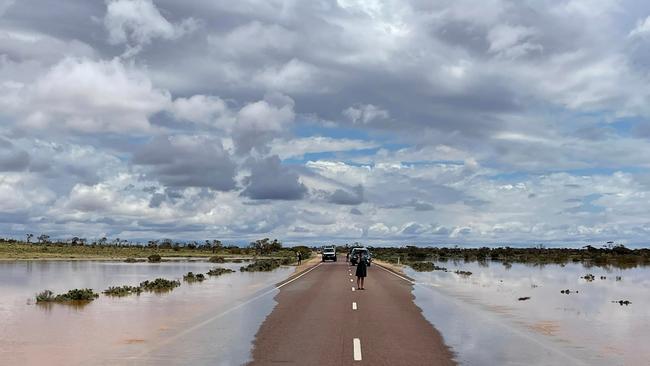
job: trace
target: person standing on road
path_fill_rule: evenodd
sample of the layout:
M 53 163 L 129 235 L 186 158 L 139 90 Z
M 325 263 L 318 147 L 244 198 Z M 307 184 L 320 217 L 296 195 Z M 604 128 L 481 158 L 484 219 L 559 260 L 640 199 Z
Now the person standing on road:
M 363 256 L 359 254 L 358 257 L 356 272 L 357 282 L 357 289 L 360 290 L 365 290 L 364 285 L 364 280 L 367 275 L 367 264 L 365 256 Z
M 298 265 L 301 265 L 302 256 L 300 251 L 298 251 L 297 254 Z

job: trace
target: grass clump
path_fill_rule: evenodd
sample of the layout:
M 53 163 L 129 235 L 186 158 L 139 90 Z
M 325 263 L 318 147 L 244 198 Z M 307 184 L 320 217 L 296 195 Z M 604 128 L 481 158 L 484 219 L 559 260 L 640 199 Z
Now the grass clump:
M 218 276 L 228 273 L 236 272 L 234 270 L 226 268 L 216 267 L 217 268 L 210 269 L 207 273 L 207 275 L 212 276 Z
M 279 267 L 280 267 L 280 262 L 276 260 L 272 259 L 261 259 L 263 260 L 258 260 L 246 266 L 240 267 L 240 271 L 244 272 L 271 271 Z
M 199 273 L 200 274 L 195 274 L 192 272 L 188 272 L 187 274 L 183 276 L 184 281 L 189 282 L 200 282 L 205 280 L 206 278 L 203 274 Z
M 213 263 L 225 263 L 225 258 L 221 256 L 213 256 L 208 259 L 208 262 Z
M 148 261 L 152 263 L 162 262 L 161 261 L 162 259 L 160 255 L 158 254 L 153 254 L 148 256 Z
M 110 296 L 114 296 L 118 297 L 127 296 L 133 294 L 138 294 L 138 295 L 143 291 L 141 287 L 139 286 L 133 286 L 123 285 L 125 286 L 117 287 L 110 287 L 104 291 L 103 290 L 103 294 Z
M 141 282 L 139 287 L 144 291 L 155 292 L 163 292 L 170 291 L 179 286 L 180 286 L 180 281 L 176 280 L 169 280 L 162 278 L 158 278 L 152 281 L 147 280 L 143 282 Z
M 53 292 L 49 290 L 45 290 L 40 293 L 36 295 L 36 303 L 55 302 L 61 303 L 74 302 L 87 302 L 92 301 L 100 296 L 91 289 L 73 289 L 64 294 L 60 294 L 55 296 Z

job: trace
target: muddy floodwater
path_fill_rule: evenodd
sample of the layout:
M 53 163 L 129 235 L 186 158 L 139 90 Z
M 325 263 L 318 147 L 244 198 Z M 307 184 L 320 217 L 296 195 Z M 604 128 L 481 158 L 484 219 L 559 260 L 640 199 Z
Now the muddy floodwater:
M 504 265 L 498 262 L 470 263 L 449 261 L 434 263 L 449 270 L 418 273 L 408 268 L 407 273 L 418 282 L 414 287 L 415 303 L 422 308 L 425 316 L 442 334 L 446 342 L 457 355 L 457 360 L 464 365 L 648 365 L 650 357 L 650 268 L 644 267 L 625 269 L 586 267 L 581 264 L 530 266 L 520 264 Z M 455 270 L 471 271 L 471 276 L 456 275 Z M 632 304 L 622 305 L 613 301 L 628 300 Z M 594 280 L 580 278 L 593 273 Z
M 82 307 L 60 304 L 43 305 L 34 303 L 34 295 L 45 288 L 59 294 L 75 288 L 91 288 L 99 293 L 110 286 L 137 285 L 142 281 L 158 278 L 179 279 L 187 272 L 204 273 L 217 266 L 238 270 L 242 264 L 227 263 L 217 265 L 205 262 L 176 261 L 159 263 L 126 263 L 102 261 L 0 261 L 0 365 L 75 365 L 80 364 L 107 365 L 124 364 L 147 365 L 233 365 L 245 363 L 249 359 L 251 345 L 257 330 L 274 305 L 275 284 L 289 276 L 294 271 L 293 267 L 284 267 L 269 273 L 237 272 L 209 278 L 201 283 L 185 283 L 171 292 L 163 294 L 144 293 L 120 298 L 104 296 Z

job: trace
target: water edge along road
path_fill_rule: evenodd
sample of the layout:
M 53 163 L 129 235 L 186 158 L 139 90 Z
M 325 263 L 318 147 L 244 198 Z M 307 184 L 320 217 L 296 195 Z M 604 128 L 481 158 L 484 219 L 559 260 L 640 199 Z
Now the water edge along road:
M 323 263 L 308 274 L 282 287 L 275 299 L 278 303 L 259 329 L 254 344 L 252 365 L 388 365 L 454 365 L 452 352 L 445 345 L 441 336 L 423 316 L 421 310 L 413 303 L 412 282 L 376 265 L 369 266 L 364 290 L 355 291 L 355 283 L 350 281 L 356 267 L 351 266 L 340 257 L 337 262 Z

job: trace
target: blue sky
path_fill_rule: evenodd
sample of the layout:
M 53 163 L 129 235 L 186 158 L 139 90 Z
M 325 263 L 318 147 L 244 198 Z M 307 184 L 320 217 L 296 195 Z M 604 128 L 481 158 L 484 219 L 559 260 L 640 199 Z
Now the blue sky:
M 215 239 L 243 243 L 262 237 L 273 237 L 292 244 L 359 241 L 369 244 L 473 245 L 516 244 L 576 245 L 611 241 L 644 246 L 650 229 L 650 123 L 650 62 L 650 6 L 644 1 L 602 0 L 487 1 L 479 9 L 472 0 L 418 1 L 367 0 L 273 1 L 142 0 L 68 1 L 62 9 L 42 0 L 0 1 L 0 234 L 20 238 L 29 233 L 44 233 L 63 239 L 75 236 L 131 239 L 168 238 L 183 240 Z

